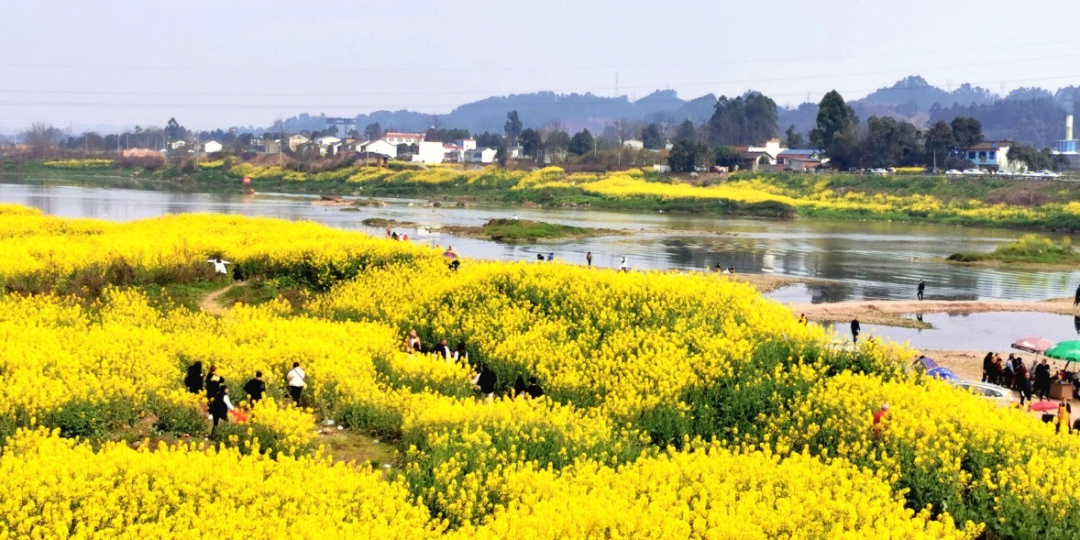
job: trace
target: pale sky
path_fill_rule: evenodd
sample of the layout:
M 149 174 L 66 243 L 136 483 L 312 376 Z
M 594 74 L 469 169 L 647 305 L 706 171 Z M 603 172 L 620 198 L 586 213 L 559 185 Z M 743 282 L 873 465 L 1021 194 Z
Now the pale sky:
M 1080 84 L 1080 3 L 1076 0 L 1008 1 L 907 0 L 903 2 L 851 1 L 560 1 L 392 1 L 364 2 L 193 1 L 171 2 L 0 0 L 0 131 L 16 131 L 38 120 L 62 127 L 161 125 L 172 115 L 191 129 L 270 124 L 277 118 L 304 112 L 348 116 L 382 109 L 445 113 L 458 105 L 489 96 L 545 90 L 613 95 L 621 94 L 637 99 L 656 89 L 675 89 L 682 98 L 760 90 L 784 106 L 817 99 L 832 88 L 855 99 L 912 73 L 936 85 L 950 88 L 968 81 L 1002 94 L 1021 85 L 1055 88 Z

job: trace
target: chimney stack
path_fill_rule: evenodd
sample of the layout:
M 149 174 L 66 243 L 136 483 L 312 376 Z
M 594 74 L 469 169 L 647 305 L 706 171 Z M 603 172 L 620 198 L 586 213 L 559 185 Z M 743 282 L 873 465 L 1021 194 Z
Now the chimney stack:
M 1073 140 L 1073 114 L 1068 114 L 1066 120 L 1066 140 Z

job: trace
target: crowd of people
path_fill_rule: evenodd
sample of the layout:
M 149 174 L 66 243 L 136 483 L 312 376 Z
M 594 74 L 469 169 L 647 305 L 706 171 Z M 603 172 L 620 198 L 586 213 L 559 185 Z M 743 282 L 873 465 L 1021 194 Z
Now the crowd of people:
M 447 338 L 440 339 L 434 347 L 426 348 L 420 339 L 416 330 L 412 329 L 407 333 L 401 349 L 411 354 L 433 354 L 446 361 L 458 363 L 473 368 L 472 384 L 479 397 L 486 400 L 494 398 L 500 387 L 498 375 L 494 372 L 486 362 L 471 362 L 466 344 L 461 341 L 452 349 Z M 506 391 L 506 395 L 513 398 L 522 398 L 535 399 L 544 395 L 544 391 L 537 381 L 535 377 L 525 378 L 519 375 L 510 389 Z
M 246 418 L 233 402 L 229 392 L 229 387 L 224 378 L 219 374 L 216 366 L 211 365 L 204 374 L 202 361 L 197 361 L 188 366 L 184 381 L 184 385 L 189 392 L 196 394 L 204 393 L 206 398 L 206 411 L 212 423 L 211 438 L 215 436 L 219 423 L 228 423 L 230 413 L 239 418 Z M 267 392 L 267 387 L 262 371 L 256 371 L 253 377 L 244 383 L 242 390 L 244 394 L 242 406 L 249 409 L 264 398 Z M 298 406 L 301 402 L 302 392 L 306 385 L 306 374 L 298 362 L 294 362 L 291 370 L 286 374 L 285 379 L 287 392 L 294 404 Z
M 1021 406 L 1034 395 L 1042 399 L 1049 399 L 1050 395 L 1051 382 L 1055 377 L 1060 378 L 1068 376 L 1065 371 L 1053 376 L 1046 358 L 1029 368 L 1019 356 L 1011 354 L 1003 361 L 1000 354 L 992 353 L 987 353 L 983 361 L 982 381 L 1004 387 L 1019 392 Z

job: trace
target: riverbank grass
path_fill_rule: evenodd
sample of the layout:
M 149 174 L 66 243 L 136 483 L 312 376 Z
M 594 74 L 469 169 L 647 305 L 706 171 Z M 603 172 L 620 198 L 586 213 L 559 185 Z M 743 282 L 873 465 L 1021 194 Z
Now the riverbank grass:
M 1080 254 L 1074 250 L 1068 238 L 1058 240 L 1036 235 L 1026 235 L 1020 239 L 1001 246 L 989 253 L 954 253 L 948 257 L 949 262 L 964 263 L 1051 265 L 1073 265 L 1080 264 Z
M 493 241 L 509 243 L 535 241 L 594 236 L 614 233 L 615 231 L 607 229 L 580 227 L 521 219 L 506 219 L 500 218 L 490 220 L 480 227 L 454 227 L 448 228 L 451 232 L 489 239 Z

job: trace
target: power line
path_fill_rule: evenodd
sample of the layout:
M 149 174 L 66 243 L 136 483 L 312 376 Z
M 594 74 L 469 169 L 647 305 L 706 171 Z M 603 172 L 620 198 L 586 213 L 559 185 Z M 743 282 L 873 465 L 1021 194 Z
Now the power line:
M 301 66 L 261 66 L 241 65 L 233 66 L 211 65 L 164 65 L 160 64 L 142 65 L 0 62 L 0 67 L 61 69 L 128 70 L 153 71 L 275 72 L 447 72 L 540 71 L 563 71 L 613 69 L 652 69 L 664 67 L 688 67 L 784 63 L 849 60 L 855 58 L 870 58 L 912 55 L 951 54 L 966 51 L 982 51 L 987 49 L 983 46 L 914 51 L 899 51 L 834 55 L 824 59 L 819 55 L 786 58 L 762 59 L 750 58 L 695 62 L 668 62 L 633 64 L 602 64 L 567 66 L 540 66 L 536 65 L 492 66 L 473 65 L 430 67 L 404 66 L 347 66 L 343 67 Z M 1040 47 L 1080 45 L 1080 40 L 1020 44 L 995 48 L 995 51 Z
M 220 97 L 311 97 L 319 96 L 332 97 L 375 96 L 456 96 L 475 95 L 488 96 L 501 92 L 488 90 L 450 91 L 406 91 L 370 92 L 199 92 L 170 91 L 150 92 L 124 91 L 57 90 L 1 89 L 0 93 L 19 94 L 90 95 L 109 96 L 151 96 Z M 830 79 L 838 79 L 861 76 L 885 75 L 918 71 L 932 71 L 1067 59 L 1080 58 L 1080 53 L 1028 58 L 975 62 L 908 69 L 904 68 L 840 74 L 817 74 L 747 79 L 732 79 L 724 81 L 696 82 L 662 85 L 669 87 L 710 87 Z M 661 85 L 621 85 L 617 83 L 614 87 L 595 87 L 557 88 L 544 90 L 557 93 L 606 93 L 613 90 L 617 93 L 619 89 L 631 89 L 638 90 L 659 88 Z M 973 83 L 979 85 L 998 83 L 1002 80 L 989 83 Z

